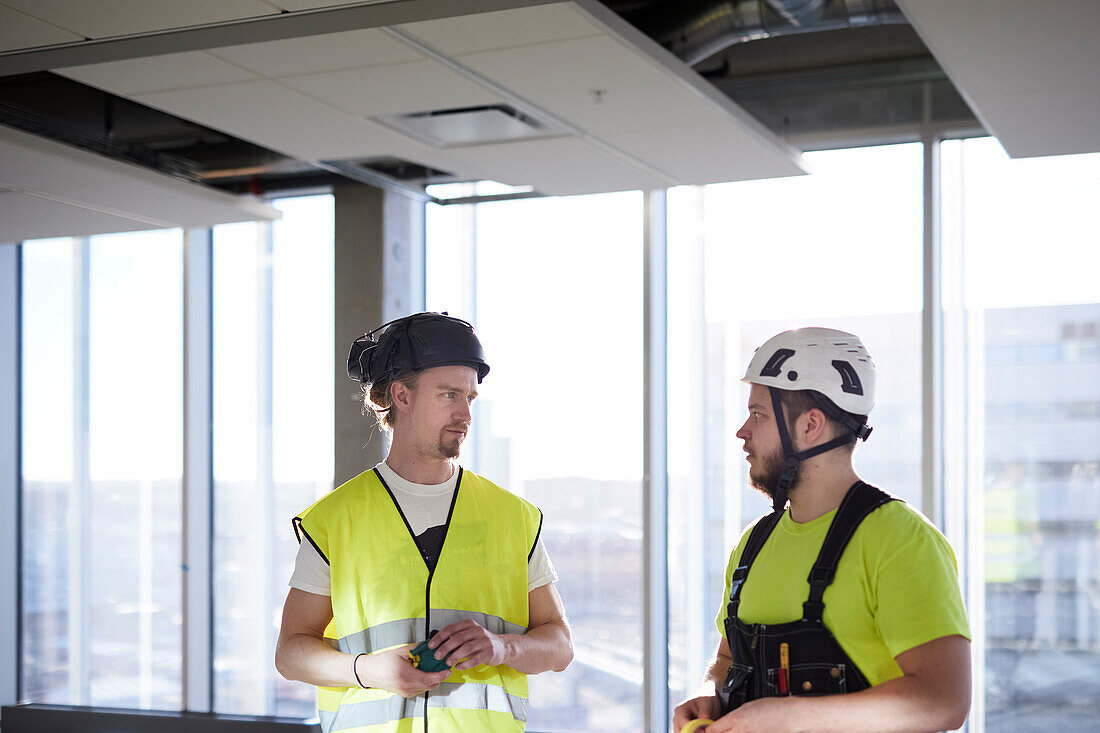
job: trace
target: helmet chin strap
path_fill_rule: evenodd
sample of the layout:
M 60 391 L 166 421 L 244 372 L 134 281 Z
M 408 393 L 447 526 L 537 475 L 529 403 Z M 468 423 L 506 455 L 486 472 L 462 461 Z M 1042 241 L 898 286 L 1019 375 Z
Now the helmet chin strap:
M 776 490 L 773 497 L 773 509 L 778 512 L 783 510 L 787 503 L 789 494 L 794 482 L 799 464 L 804 460 L 855 441 L 856 435 L 849 433 L 822 444 L 801 452 L 795 452 L 786 423 L 779 390 L 772 387 L 768 387 L 777 424 L 784 460 L 784 468 L 778 480 Z

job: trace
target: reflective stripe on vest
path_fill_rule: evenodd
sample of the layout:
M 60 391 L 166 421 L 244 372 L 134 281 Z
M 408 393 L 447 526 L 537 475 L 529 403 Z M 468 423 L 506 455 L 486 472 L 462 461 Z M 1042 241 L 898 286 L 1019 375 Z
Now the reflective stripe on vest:
M 333 619 L 325 633 L 342 652 L 375 653 L 426 639 L 428 632 L 470 618 L 495 633 L 525 633 L 528 621 L 528 561 L 541 527 L 541 514 L 536 507 L 472 473 L 461 472 L 448 518 L 446 536 L 434 571 L 430 574 L 406 522 L 388 488 L 375 471 L 367 471 L 333 491 L 296 517 L 296 525 L 330 563 Z M 441 689 L 427 694 L 429 732 L 434 733 L 466 729 L 474 716 L 477 730 L 522 732 L 528 709 L 527 676 L 505 665 L 453 672 Z M 353 688 L 318 688 L 318 704 L 323 730 L 391 730 L 393 723 L 423 714 L 424 696 L 413 702 L 378 689 L 364 690 Z
M 445 682 L 428 697 L 428 708 L 442 708 L 449 707 L 470 710 L 483 710 L 509 714 L 513 719 L 525 723 L 529 713 L 529 703 L 527 699 L 509 694 L 496 685 L 468 683 L 457 684 Z M 386 699 L 344 704 L 335 712 L 319 711 L 323 730 L 338 730 L 381 725 L 404 718 L 424 717 L 424 696 L 409 699 L 394 695 Z
M 339 650 L 346 653 L 369 653 L 408 643 L 407 639 L 417 639 L 424 622 L 423 618 L 410 618 L 387 622 L 347 636 L 337 640 Z M 432 624 L 434 628 L 442 628 L 452 623 L 463 620 L 473 620 L 494 634 L 523 634 L 526 629 L 499 617 L 480 612 L 436 609 L 432 608 Z

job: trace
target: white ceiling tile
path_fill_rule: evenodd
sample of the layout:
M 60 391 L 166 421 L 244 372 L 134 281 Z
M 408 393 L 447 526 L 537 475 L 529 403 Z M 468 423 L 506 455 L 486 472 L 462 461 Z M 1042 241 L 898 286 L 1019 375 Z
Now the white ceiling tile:
M 499 103 L 501 98 L 481 85 L 458 75 L 436 61 L 427 60 L 414 63 L 390 65 L 323 74 L 290 77 L 279 80 L 283 83 L 355 115 L 369 116 L 452 108 Z
M 0 5 L 0 52 L 83 40 L 82 36 L 62 29 L 21 12 Z
M 317 9 L 334 6 L 357 4 L 361 4 L 363 0 L 267 0 L 268 3 L 276 7 L 290 11 L 296 11 Z
M 720 114 L 688 87 L 629 50 L 610 37 L 602 36 L 537 45 L 529 48 L 499 50 L 457 57 L 460 62 L 587 131 L 615 135 L 618 131 L 668 127 L 702 114 L 715 117 Z
M 1100 2 L 1076 0 L 1048 0 L 1039 4 L 1030 0 L 920 0 L 898 0 L 901 7 L 945 71 L 987 129 L 995 134 L 1010 156 L 1094 152 L 1100 150 L 1100 126 L 1097 122 L 1096 100 L 1100 98 Z
M 67 77 L 123 95 L 131 95 L 150 92 L 245 81 L 256 79 L 253 74 L 234 65 L 203 52 L 196 51 L 59 69 L 55 71 Z
M 135 96 L 138 101 L 301 159 L 310 160 L 374 156 L 392 154 L 400 156 L 400 149 L 407 144 L 401 137 L 378 125 L 333 108 L 273 82 L 263 81 L 199 88 Z
M 941 60 L 949 74 L 959 76 L 958 82 L 975 85 L 977 93 L 996 95 L 1078 87 L 1095 82 L 1100 74 L 1100 3 L 1075 0 L 1049 0 L 1039 4 L 1028 0 L 999 0 L 994 9 L 981 0 L 923 0 L 916 4 L 910 0 L 901 4 L 934 54 Z
M 278 14 L 272 6 L 258 0 L 94 0 L 4 0 L 5 4 L 23 11 L 46 22 L 90 38 L 101 38 L 138 33 Z
M 488 172 L 490 179 L 512 185 L 532 185 L 540 192 L 557 195 L 622 190 L 665 188 L 668 182 L 577 138 L 568 137 L 463 148 L 450 151 L 454 157 L 475 162 Z
M 279 218 L 279 212 L 248 197 L 238 197 L 173 178 L 135 165 L 114 160 L 83 150 L 8 128 L 0 128 L 0 189 L 6 189 L 4 207 L 14 206 L 13 201 L 24 203 L 26 211 L 36 211 L 41 218 L 34 232 L 24 232 L 19 238 L 54 236 L 173 226 L 197 227 L 232 221 Z M 34 223 L 19 211 L 6 208 L 0 214 L 0 228 Z M 125 222 L 136 222 L 141 226 L 131 226 Z M 84 222 L 79 227 L 73 217 Z
M 210 53 L 251 70 L 261 76 L 272 78 L 386 64 L 410 62 L 422 59 L 421 55 L 382 31 L 371 29 L 212 49 Z
M 154 229 L 150 224 L 132 219 L 22 193 L 0 191 L 0 242 L 18 242 L 27 240 L 66 236 L 88 236 L 97 234 Z
M 800 175 L 804 173 L 797 155 L 785 164 L 777 163 L 775 150 L 745 136 L 745 132 L 732 123 L 724 121 L 718 124 L 694 123 L 688 122 L 671 129 L 624 132 L 614 137 L 615 146 L 649 164 L 674 176 L 677 184 L 702 184 Z
M 978 96 L 973 101 L 989 122 L 990 132 L 996 136 L 1009 155 L 1014 158 L 1072 154 L 1100 151 L 1100 93 L 1094 90 L 1055 90 L 1000 96 Z M 1072 114 L 1064 114 L 1062 110 L 1072 110 Z
M 568 2 L 425 21 L 397 26 L 399 30 L 406 31 L 434 48 L 450 55 L 463 54 L 493 49 L 528 46 L 540 43 L 587 36 L 600 35 L 602 31 L 579 13 Z

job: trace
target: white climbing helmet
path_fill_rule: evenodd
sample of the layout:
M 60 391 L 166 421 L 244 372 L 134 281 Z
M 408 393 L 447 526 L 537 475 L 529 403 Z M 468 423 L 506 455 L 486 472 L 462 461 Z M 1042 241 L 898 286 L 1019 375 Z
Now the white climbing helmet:
M 870 356 L 858 337 L 853 334 L 829 328 L 811 327 L 787 331 L 775 335 L 758 348 L 749 364 L 742 381 L 785 390 L 814 390 L 825 396 L 838 408 L 854 415 L 866 417 L 874 406 L 875 368 Z

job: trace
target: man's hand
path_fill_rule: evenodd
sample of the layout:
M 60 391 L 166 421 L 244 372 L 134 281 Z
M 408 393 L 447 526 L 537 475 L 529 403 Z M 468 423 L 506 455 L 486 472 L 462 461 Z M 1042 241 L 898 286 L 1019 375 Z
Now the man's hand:
M 432 673 L 425 672 L 415 667 L 407 653 L 414 645 L 406 645 L 385 652 L 357 657 L 356 668 L 359 677 L 365 686 L 383 689 L 408 698 L 415 697 L 427 691 L 436 689 L 450 674 L 450 669 Z
M 509 657 L 509 647 L 504 638 L 489 631 L 474 621 L 467 619 L 450 624 L 437 632 L 428 643 L 429 648 L 435 650 L 436 659 L 448 659 L 454 669 L 460 671 L 467 670 L 482 664 L 493 666 L 504 664 Z
M 673 721 L 673 731 L 679 732 L 690 721 L 702 718 L 716 720 L 720 714 L 721 710 L 717 695 L 704 695 L 681 702 L 675 709 Z
M 784 707 L 796 698 L 786 697 L 766 697 L 744 703 L 723 717 L 719 718 L 704 730 L 708 733 L 780 733 L 787 729 L 784 725 L 788 719 Z

